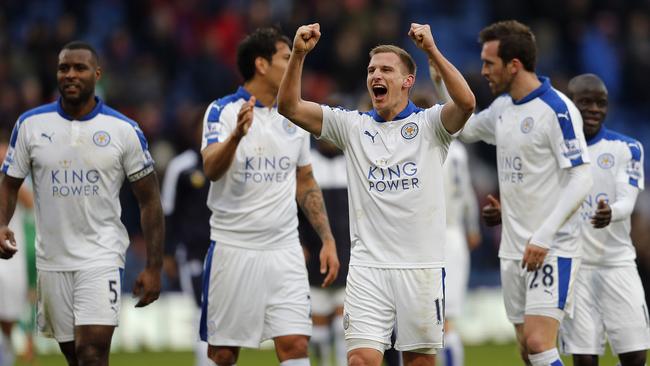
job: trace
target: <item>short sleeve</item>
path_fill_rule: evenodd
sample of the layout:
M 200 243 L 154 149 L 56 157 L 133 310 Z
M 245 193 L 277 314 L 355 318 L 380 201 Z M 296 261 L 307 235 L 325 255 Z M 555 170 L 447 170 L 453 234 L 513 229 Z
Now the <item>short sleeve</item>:
M 463 143 L 472 143 L 482 141 L 492 145 L 496 145 L 495 130 L 497 103 L 500 101 L 497 98 L 490 106 L 479 113 L 471 116 L 468 120 L 460 133 L 459 138 Z
M 125 143 L 123 159 L 122 159 L 124 170 L 129 181 L 132 182 L 136 181 L 144 177 L 153 172 L 154 168 L 154 162 L 148 149 L 148 143 L 142 131 L 136 123 L 131 121 L 128 130 L 125 134 Z
M 579 111 L 572 105 L 569 107 L 565 107 L 561 113 L 557 108 L 549 114 L 548 135 L 552 151 L 558 164 L 562 168 L 571 168 L 589 162 L 588 151 L 587 146 L 582 127 L 583 122 Z
M 617 183 L 628 184 L 642 190 L 644 189 L 644 180 L 643 157 L 643 147 L 641 143 L 634 140 L 625 141 L 630 154 L 630 159 L 623 164 L 620 165 L 617 176 Z
M 330 141 L 340 149 L 345 151 L 349 140 L 350 133 L 350 129 L 353 124 L 353 118 L 358 118 L 359 114 L 357 111 L 350 111 L 339 108 L 334 108 L 325 105 L 321 105 L 323 113 L 323 120 L 320 138 Z
M 442 123 L 441 117 L 441 113 L 443 105 L 438 104 L 424 110 L 425 116 L 425 125 L 427 126 L 428 130 L 432 132 L 434 140 L 438 145 L 448 147 L 455 135 L 452 135 L 447 131 Z
M 30 159 L 28 147 L 28 140 L 26 128 L 24 125 L 24 120 L 19 119 L 15 125 L 11 135 L 9 145 L 2 167 L 2 172 L 5 174 L 15 178 L 24 178 L 30 173 Z
M 304 132 L 302 142 L 297 162 L 297 166 L 300 167 L 305 166 L 311 164 L 310 145 L 310 134 Z
M 236 113 L 236 108 L 233 108 L 234 104 L 225 102 L 226 101 L 220 99 L 212 103 L 207 109 L 204 115 L 203 124 L 203 129 L 201 150 L 205 149 L 210 144 L 218 142 L 223 142 L 230 134 L 235 127 L 237 118 Z

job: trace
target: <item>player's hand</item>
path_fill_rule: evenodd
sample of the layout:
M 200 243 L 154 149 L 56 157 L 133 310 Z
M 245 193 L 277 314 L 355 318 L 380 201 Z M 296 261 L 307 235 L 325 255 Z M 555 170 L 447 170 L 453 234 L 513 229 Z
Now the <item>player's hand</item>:
M 134 297 L 139 297 L 139 300 L 135 307 L 143 307 L 148 305 L 158 299 L 161 289 L 161 269 L 145 268 L 139 275 L 135 283 L 133 293 Z
M 591 223 L 593 227 L 598 229 L 603 228 L 610 224 L 612 216 L 612 212 L 611 208 L 605 200 L 601 199 L 598 203 L 598 205 L 594 215 L 591 219 Z
M 483 207 L 481 213 L 482 217 L 488 227 L 496 226 L 501 224 L 501 209 L 500 202 L 495 198 L 491 195 L 487 195 L 488 204 Z
M 320 31 L 320 27 L 319 23 L 315 23 L 306 25 L 299 27 L 294 38 L 293 47 L 293 52 L 300 53 L 308 53 L 314 48 L 318 41 L 321 35 Z
M 13 231 L 7 226 L 2 226 L 4 227 L 0 227 L 0 259 L 10 259 L 17 252 L 17 248 L 15 239 Z
M 477 233 L 468 233 L 467 236 L 467 242 L 469 250 L 473 250 L 479 246 L 481 242 L 482 238 L 480 233 L 476 232 Z
M 427 24 L 410 23 L 412 24 L 408 33 L 409 37 L 413 40 L 417 47 L 425 51 L 434 50 L 436 47 L 431 31 L 430 26 Z
M 337 255 L 336 246 L 334 241 L 330 241 L 328 242 L 324 242 L 320 252 L 320 274 L 327 274 L 321 286 L 322 287 L 327 287 L 337 279 L 338 273 L 340 265 L 339 260 Z
M 256 101 L 256 97 L 252 96 L 247 102 L 243 103 L 237 116 L 237 124 L 233 133 L 233 137 L 240 139 L 245 136 L 248 132 L 253 121 L 254 108 Z
M 530 240 L 526 245 L 524 254 L 522 262 L 522 268 L 524 268 L 529 272 L 535 271 L 542 267 L 545 258 L 549 250 L 530 243 Z

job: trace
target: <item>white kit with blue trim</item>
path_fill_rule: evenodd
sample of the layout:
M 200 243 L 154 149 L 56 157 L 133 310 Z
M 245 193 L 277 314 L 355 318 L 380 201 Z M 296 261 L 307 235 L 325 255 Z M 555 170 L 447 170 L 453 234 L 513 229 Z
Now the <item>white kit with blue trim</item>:
M 351 256 L 350 265 L 384 268 L 440 268 L 444 266 L 445 222 L 445 210 L 443 185 L 444 163 L 452 137 L 445 129 L 440 119 L 441 105 L 424 110 L 409 102 L 408 106 L 391 121 L 384 121 L 374 110 L 367 113 L 323 106 L 323 124 L 320 138 L 331 141 L 345 152 L 349 189 L 350 212 Z
M 569 180 L 568 169 L 589 162 L 581 115 L 572 102 L 563 94 L 553 88 L 547 78 L 540 78 L 542 85 L 527 96 L 516 102 L 508 95 L 499 96 L 488 108 L 470 118 L 459 138 L 467 143 L 481 140 L 497 146 L 497 163 L 503 219 L 502 235 L 499 257 L 506 259 L 522 259 L 526 243 L 539 228 L 557 204 L 561 192 Z M 579 257 L 578 235 L 580 223 L 577 210 L 560 228 L 553 238 L 548 254 L 563 257 Z
M 593 162 L 591 171 L 593 175 L 594 184 L 589 194 L 585 199 L 581 207 L 581 217 L 583 221 L 583 264 L 618 266 L 635 266 L 636 253 L 630 236 L 631 220 L 629 215 L 620 221 L 613 221 L 603 229 L 594 229 L 590 222 L 601 199 L 606 200 L 611 205 L 617 201 L 617 186 L 629 186 L 639 190 L 644 190 L 643 149 L 641 143 L 636 140 L 603 127 L 598 134 L 588 141 L 589 154 Z
M 11 136 L 9 149 L 1 170 L 11 177 L 24 178 L 31 174 L 35 199 L 37 232 L 36 242 L 37 268 L 41 270 L 58 271 L 72 271 L 102 266 L 123 267 L 129 240 L 125 227 L 120 220 L 121 210 L 119 191 L 126 176 L 132 182 L 153 172 L 153 161 L 148 151 L 147 142 L 137 123 L 105 105 L 102 100 L 96 97 L 96 107 L 88 114 L 77 121 L 64 113 L 59 101 L 33 109 L 19 117 Z
M 278 113 L 276 107 L 270 108 L 265 107 L 258 101 L 255 106 L 252 124 L 248 132 L 239 143 L 231 166 L 219 180 L 211 183 L 207 203 L 212 212 L 210 221 L 211 231 L 211 240 L 217 243 L 252 249 L 276 249 L 298 244 L 298 232 L 297 205 L 295 200 L 296 186 L 296 167 L 310 165 L 309 144 L 309 134 L 292 123 Z M 238 113 L 243 103 L 250 99 L 250 94 L 241 86 L 236 93 L 218 99 L 209 106 L 205 114 L 201 151 L 213 143 L 225 141 L 236 127 Z

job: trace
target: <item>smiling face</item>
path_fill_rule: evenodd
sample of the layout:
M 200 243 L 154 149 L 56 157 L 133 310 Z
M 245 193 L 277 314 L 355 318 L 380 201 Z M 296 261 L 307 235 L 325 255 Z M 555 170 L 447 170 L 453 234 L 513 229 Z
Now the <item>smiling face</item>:
M 572 99 L 582 116 L 583 120 L 583 130 L 586 138 L 589 139 L 596 135 L 601 129 L 607 114 L 608 106 L 608 94 L 606 88 L 601 84 L 594 85 L 583 85 L 572 92 Z
M 509 92 L 514 78 L 514 75 L 509 72 L 509 63 L 505 64 L 502 59 L 498 56 L 499 44 L 499 40 L 495 40 L 491 41 L 488 41 L 483 44 L 481 55 L 482 65 L 481 74 L 488 80 L 490 88 L 494 96 Z
M 373 106 L 384 119 L 386 113 L 390 114 L 391 111 L 397 114 L 405 107 L 408 100 L 408 93 L 410 88 L 413 84 L 415 78 L 413 74 L 409 74 L 406 67 L 397 54 L 389 52 L 384 52 L 373 55 L 367 69 L 367 86 Z
M 94 56 L 89 50 L 83 49 L 63 49 L 59 55 L 57 78 L 59 92 L 65 103 L 71 105 L 80 105 L 89 101 L 94 95 L 95 84 L 100 79 L 101 71 Z

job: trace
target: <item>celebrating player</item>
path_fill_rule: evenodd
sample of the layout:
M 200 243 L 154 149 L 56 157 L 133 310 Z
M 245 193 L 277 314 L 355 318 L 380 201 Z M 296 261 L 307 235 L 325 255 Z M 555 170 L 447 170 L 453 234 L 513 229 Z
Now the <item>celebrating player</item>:
M 147 265 L 136 281 L 134 293 L 140 297 L 137 307 L 145 306 L 159 298 L 164 225 L 157 179 L 144 135 L 136 123 L 106 105 L 95 94 L 95 86 L 101 75 L 96 52 L 89 44 L 71 41 L 59 53 L 57 78 L 60 97 L 58 101 L 28 111 L 19 118 L 11 135 L 10 144 L 2 169 L 5 176 L 0 185 L 0 258 L 10 258 L 16 252 L 14 234 L 7 226 L 14 213 L 18 190 L 27 174 L 32 176 L 35 198 L 35 211 L 37 226 L 38 309 L 37 320 L 40 333 L 55 338 L 70 365 L 107 365 L 112 335 L 119 318 L 121 291 L 121 274 L 129 241 L 126 230 L 120 220 L 119 192 L 125 177 L 129 180 L 140 207 L 142 227 L 147 245 Z
M 374 109 L 365 114 L 333 108 L 302 100 L 300 90 L 302 67 L 307 53 L 314 48 L 321 35 L 318 23 L 299 27 L 294 40 L 294 48 L 278 94 L 278 104 L 280 113 L 319 138 L 331 141 L 343 151 L 346 159 L 349 190 L 352 250 L 346 291 L 344 323 L 349 365 L 381 365 L 383 351 L 390 346 L 390 337 L 395 324 L 399 330 L 395 348 L 404 351 L 403 356 L 406 365 L 434 365 L 436 349 L 443 347 L 443 313 L 444 239 L 438 234 L 445 231 L 444 193 L 442 186 L 442 167 L 452 135 L 460 130 L 475 108 L 474 96 L 460 73 L 442 55 L 435 44 L 428 25 L 411 24 L 409 35 L 438 67 L 449 90 L 450 103 L 424 110 L 416 107 L 409 99 L 409 92 L 415 81 L 415 63 L 407 52 L 393 45 L 381 45 L 371 51 L 367 74 L 367 86 Z
M 580 113 L 568 98 L 551 87 L 549 79 L 535 75 L 536 48 L 534 35 L 527 26 L 515 21 L 502 21 L 482 29 L 479 37 L 483 45 L 481 56 L 483 63 L 482 72 L 494 94 L 499 96 L 487 109 L 476 115 L 468 123 L 459 138 L 466 142 L 484 141 L 497 147 L 497 163 L 503 218 L 503 229 L 499 253 L 504 301 L 508 318 L 514 324 L 523 360 L 535 366 L 562 365 L 556 346 L 557 332 L 565 313 L 571 314 L 573 306 L 573 282 L 579 263 L 579 220 L 576 210 L 591 187 L 592 180 Z
M 324 244 L 320 252 L 320 270 L 325 276 L 323 286 L 329 285 L 336 278 L 339 266 L 335 243 L 330 229 L 321 191 L 314 179 L 309 157 L 309 135 L 278 114 L 275 105 L 276 95 L 290 56 L 290 40 L 275 29 L 267 28 L 257 30 L 243 40 L 238 47 L 237 64 L 245 82 L 236 92 L 211 103 L 205 114 L 202 148 L 203 166 L 206 175 L 211 181 L 207 204 L 212 211 L 210 222 L 212 242 L 205 261 L 200 339 L 208 342 L 208 356 L 219 366 L 236 364 L 240 347 L 258 348 L 262 340 L 273 339 L 280 365 L 308 366 L 308 338 L 311 334 L 309 287 L 304 257 L 298 238 L 296 201 Z

